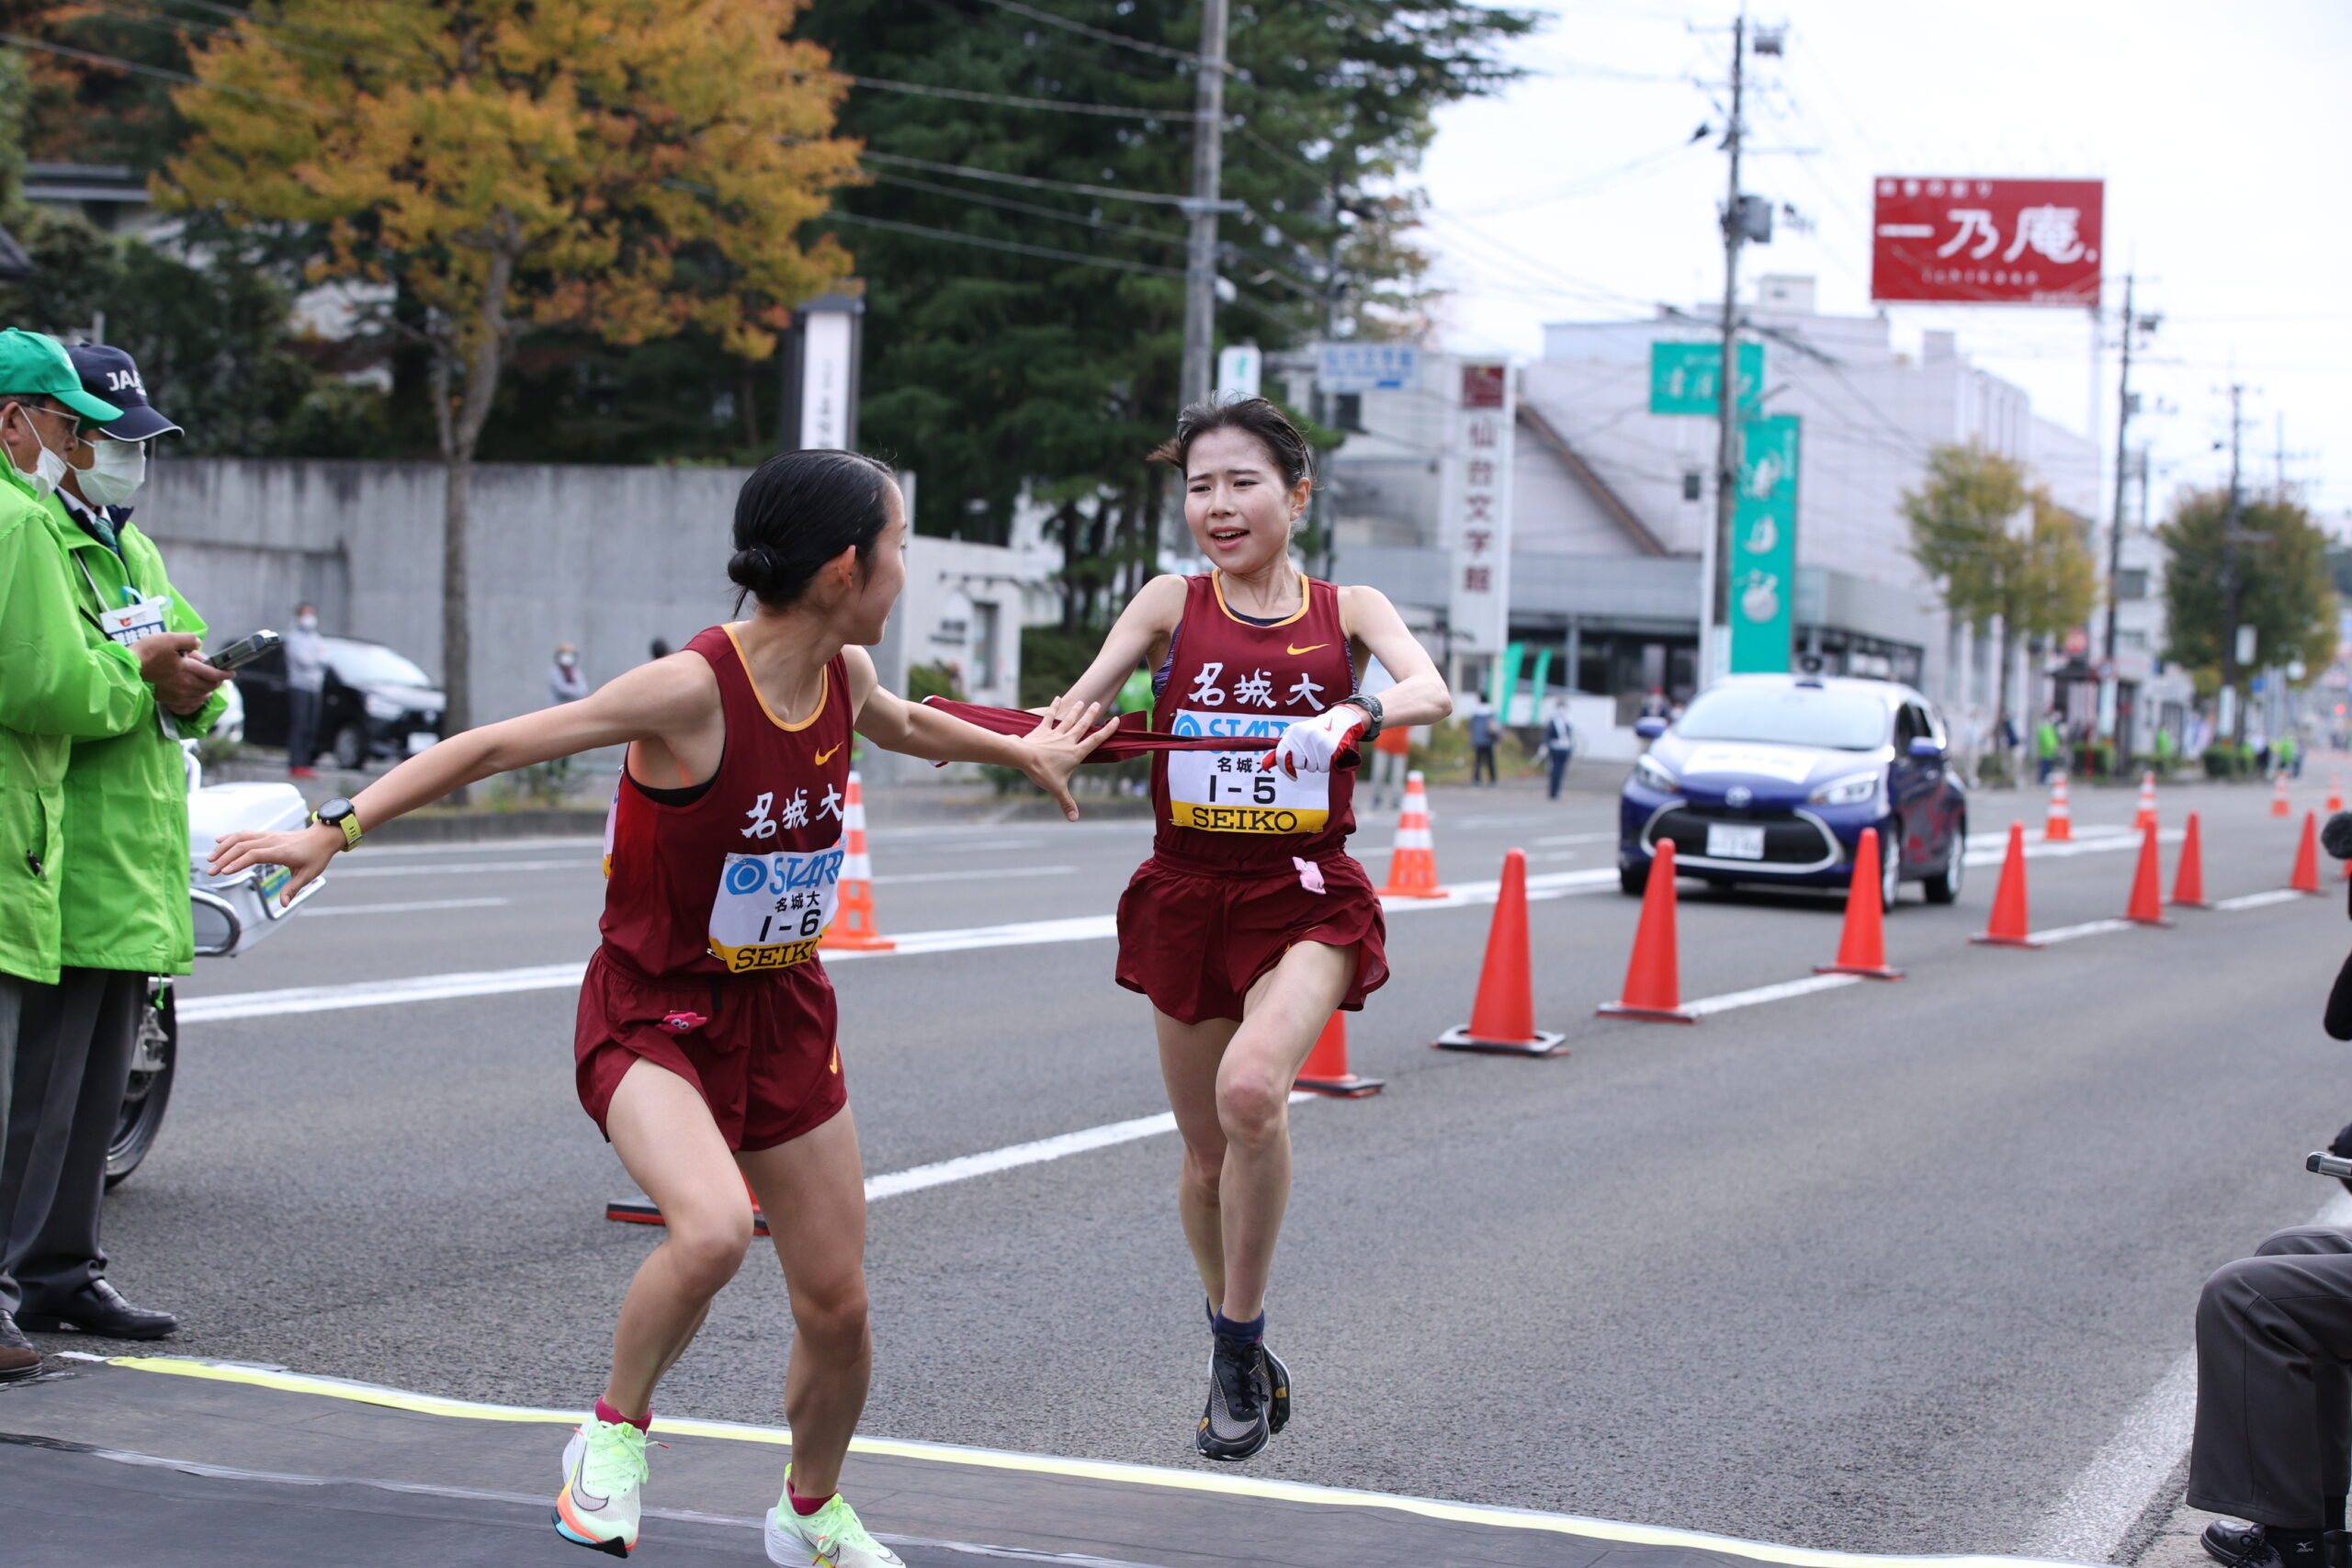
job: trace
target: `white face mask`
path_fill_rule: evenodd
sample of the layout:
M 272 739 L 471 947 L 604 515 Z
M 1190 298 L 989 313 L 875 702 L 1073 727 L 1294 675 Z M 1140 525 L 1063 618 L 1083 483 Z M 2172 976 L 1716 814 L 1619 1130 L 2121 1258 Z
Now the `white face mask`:
M 38 423 L 29 408 L 19 403 L 18 410 L 40 447 L 34 472 L 28 474 L 19 467 L 17 471 L 30 481 L 38 494 L 44 497 L 55 491 L 63 481 L 69 470 L 67 463 L 62 456 L 50 448 L 41 437 Z M 14 456 L 10 454 L 8 459 L 12 467 L 16 467 Z
M 94 505 L 105 507 L 124 505 L 143 484 L 146 466 L 146 444 L 106 439 L 93 443 L 95 456 L 91 468 L 77 474 L 77 484 L 84 497 Z
M 318 624 L 318 618 L 315 614 L 305 613 L 297 615 L 295 623 L 298 628 L 306 631 L 314 630 Z

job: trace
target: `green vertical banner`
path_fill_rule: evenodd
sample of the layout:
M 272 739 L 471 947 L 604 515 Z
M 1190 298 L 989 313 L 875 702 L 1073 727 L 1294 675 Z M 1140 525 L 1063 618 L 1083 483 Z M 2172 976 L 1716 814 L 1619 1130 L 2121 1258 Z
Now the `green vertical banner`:
M 1801 421 L 1795 415 L 1747 419 L 1742 423 L 1743 454 L 1734 507 L 1729 571 L 1730 672 L 1787 672 L 1791 666 Z

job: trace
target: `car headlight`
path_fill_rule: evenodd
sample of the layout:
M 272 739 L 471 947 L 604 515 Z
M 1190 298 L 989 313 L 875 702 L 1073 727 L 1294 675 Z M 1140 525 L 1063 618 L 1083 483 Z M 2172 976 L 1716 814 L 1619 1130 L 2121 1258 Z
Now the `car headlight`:
M 1831 806 L 1853 805 L 1871 800 L 1878 795 L 1880 782 L 1879 775 L 1873 772 L 1853 775 L 1829 783 L 1812 792 L 1808 798 L 1813 804 Z
M 387 722 L 399 718 L 407 709 L 400 701 L 371 694 L 364 698 L 365 710 L 370 717 L 379 721 Z
M 1678 780 L 1666 767 L 1645 753 L 1636 760 L 1634 770 L 1636 779 L 1649 788 L 1662 792 L 1672 793 L 1678 788 Z

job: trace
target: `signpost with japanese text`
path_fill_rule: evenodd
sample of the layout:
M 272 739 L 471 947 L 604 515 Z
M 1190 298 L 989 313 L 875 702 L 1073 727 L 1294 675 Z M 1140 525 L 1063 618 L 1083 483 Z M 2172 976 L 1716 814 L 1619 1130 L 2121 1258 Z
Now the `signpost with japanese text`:
M 1363 392 L 1367 390 L 1408 389 L 1419 384 L 1419 350 L 1413 344 L 1377 341 L 1325 343 L 1318 347 L 1317 378 L 1324 393 Z
M 1713 417 L 1719 413 L 1721 348 L 1717 343 L 1657 342 L 1652 344 L 1649 412 L 1653 414 Z M 1738 403 L 1742 413 L 1755 413 L 1762 391 L 1764 359 L 1762 344 L 1744 342 L 1737 348 Z
M 2103 223 L 2103 181 L 1883 176 L 1874 181 L 1872 300 L 2095 307 L 2099 304 Z
M 1509 641 L 1510 573 L 1514 407 L 1508 365 L 1467 363 L 1460 365 L 1453 437 L 1448 452 L 1444 525 L 1453 576 L 1449 597 L 1449 625 L 1453 647 L 1465 654 L 1500 656 Z
M 1734 502 L 1729 583 L 1731 600 L 1729 668 L 1733 673 L 1789 671 L 1791 660 L 1801 421 L 1794 415 L 1780 415 L 1742 421 L 1742 458 Z

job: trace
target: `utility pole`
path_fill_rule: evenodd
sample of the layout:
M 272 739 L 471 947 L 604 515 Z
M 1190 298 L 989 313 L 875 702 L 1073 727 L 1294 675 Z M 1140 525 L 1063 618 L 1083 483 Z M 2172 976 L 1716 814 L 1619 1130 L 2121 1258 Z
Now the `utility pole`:
M 1739 452 L 1736 359 L 1737 335 L 1736 295 L 1740 248 L 1745 237 L 1740 174 L 1743 134 L 1744 85 L 1747 30 L 1744 6 L 1734 22 L 1730 109 L 1724 145 L 1728 154 L 1727 193 L 1722 217 L 1724 254 L 1724 279 L 1720 319 L 1721 365 L 1719 381 L 1715 520 L 1702 546 L 1699 663 L 1693 685 L 1703 690 L 1727 655 L 1728 564 Z
M 2231 389 L 2231 470 L 2224 522 L 2222 564 L 2223 623 L 2221 651 L 2221 686 L 2224 692 L 2234 692 L 2238 675 L 2236 649 L 2241 587 L 2237 573 L 2237 549 L 2241 530 L 2241 408 L 2243 387 L 2233 383 Z M 2234 710 L 2232 740 L 2242 743 L 2245 732 L 2246 704 L 2233 697 Z
M 2134 407 L 2130 380 L 2134 335 L 2139 324 L 2134 309 L 2134 276 L 2128 273 L 2122 319 L 2119 413 L 2115 451 L 2114 511 L 2108 554 L 2104 637 L 2105 658 L 2111 668 L 2116 657 L 2118 609 L 2117 592 L 2121 539 L 2124 529 L 2128 479 L 2128 432 Z
M 1206 400 L 1212 393 L 1219 215 L 1225 205 L 1220 199 L 1222 114 L 1227 55 L 1227 0 L 1204 0 L 1200 56 L 1197 65 L 1193 193 L 1183 209 L 1190 220 L 1187 257 L 1183 354 L 1180 386 L 1181 402 L 1186 406 Z

